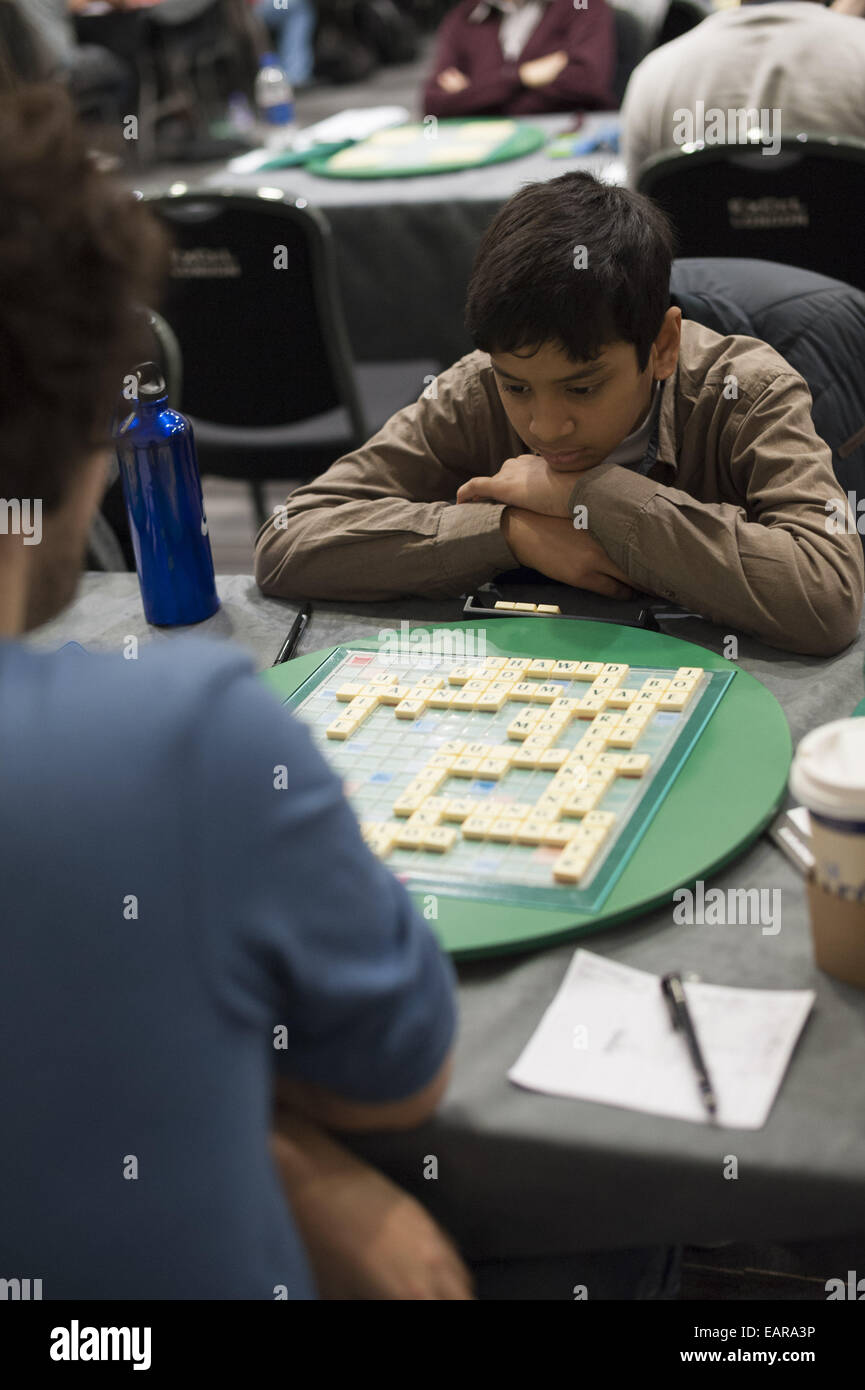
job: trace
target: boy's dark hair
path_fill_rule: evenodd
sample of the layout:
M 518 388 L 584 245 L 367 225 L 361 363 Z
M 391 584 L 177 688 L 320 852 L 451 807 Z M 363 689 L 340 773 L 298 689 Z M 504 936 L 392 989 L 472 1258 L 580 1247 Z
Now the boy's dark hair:
M 557 341 L 574 361 L 590 360 L 611 341 L 633 342 L 641 372 L 670 303 L 669 284 L 674 245 L 672 227 L 663 212 L 647 198 L 624 188 L 602 183 L 586 172 L 575 172 L 524 187 L 505 204 L 481 239 L 468 291 L 465 325 L 476 347 L 488 352 L 513 352 Z
M 124 376 L 145 356 L 141 306 L 152 304 L 167 270 L 165 235 L 142 206 L 98 171 L 68 97 L 58 85 L 40 83 L 0 97 L 0 496 L 39 499 L 48 513 L 65 501 L 78 468 L 94 450 L 105 446 Z
M 15 0 L 0 0 L 0 94 L 16 89 L 24 82 L 44 80 L 50 76 L 50 62 L 36 32 Z

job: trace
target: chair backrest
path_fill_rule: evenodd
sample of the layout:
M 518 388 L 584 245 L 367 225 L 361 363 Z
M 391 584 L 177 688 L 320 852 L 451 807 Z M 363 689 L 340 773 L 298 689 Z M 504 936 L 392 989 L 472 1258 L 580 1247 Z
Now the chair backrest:
M 365 438 L 366 426 L 357 393 L 352 360 L 338 295 L 330 230 L 322 215 L 302 202 L 279 201 L 274 197 L 223 192 L 161 196 L 147 201 L 167 224 L 175 240 L 171 276 L 161 310 L 178 338 L 184 361 L 183 411 L 218 425 L 257 428 L 294 424 L 340 406 L 347 408 L 355 435 Z
M 865 213 L 865 142 L 852 139 L 802 136 L 780 139 L 778 153 L 765 153 L 761 145 L 728 145 L 663 152 L 645 164 L 638 177 L 638 190 L 654 199 L 670 216 L 677 232 L 677 249 L 682 256 L 715 256 L 764 259 L 809 269 L 865 288 L 865 257 L 862 230 Z
M 806 381 L 812 396 L 812 415 L 818 435 L 831 447 L 835 472 L 843 491 L 854 494 L 853 511 L 859 500 L 865 500 L 865 439 L 853 449 L 843 447 L 865 426 L 865 293 L 846 284 L 800 268 L 757 260 L 686 258 L 675 261 L 671 278 L 671 300 L 681 308 L 684 315 L 722 334 L 741 334 L 761 339 L 777 350 Z M 865 528 L 865 511 L 858 516 Z
M 631 73 L 647 54 L 651 46 L 651 31 L 647 22 L 633 11 L 617 4 L 613 9 L 616 38 L 616 64 L 613 85 L 617 106 L 621 106 L 622 99 Z

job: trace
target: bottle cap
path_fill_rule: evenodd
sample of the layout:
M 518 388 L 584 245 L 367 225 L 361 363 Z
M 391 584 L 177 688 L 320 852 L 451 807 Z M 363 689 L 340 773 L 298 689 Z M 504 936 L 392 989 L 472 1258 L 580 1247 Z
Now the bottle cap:
M 164 378 L 158 366 L 152 362 L 147 362 L 135 368 L 138 381 L 138 393 L 139 399 L 148 400 L 154 400 L 166 395 L 167 389 Z

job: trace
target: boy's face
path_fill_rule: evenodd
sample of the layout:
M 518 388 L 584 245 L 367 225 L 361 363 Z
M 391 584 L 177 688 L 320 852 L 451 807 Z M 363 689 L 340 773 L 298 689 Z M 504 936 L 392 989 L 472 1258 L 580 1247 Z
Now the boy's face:
M 602 462 L 642 422 L 650 404 L 655 381 L 672 375 L 677 361 L 682 316 L 678 309 L 669 309 L 644 371 L 639 371 L 635 345 L 621 341 L 606 345 L 594 361 L 574 362 L 557 343 L 545 343 L 530 355 L 493 352 L 491 359 L 501 400 L 511 424 L 528 447 L 543 456 L 555 471 L 582 472 Z

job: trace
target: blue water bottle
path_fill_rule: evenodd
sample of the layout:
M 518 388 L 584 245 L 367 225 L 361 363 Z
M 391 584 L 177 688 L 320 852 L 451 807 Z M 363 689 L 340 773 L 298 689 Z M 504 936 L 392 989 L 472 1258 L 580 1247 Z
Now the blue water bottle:
M 192 426 L 187 419 L 168 405 L 165 381 L 154 363 L 146 363 L 136 369 L 137 397 L 130 412 L 119 424 L 115 441 L 144 609 L 148 623 L 159 626 L 191 625 L 209 618 L 219 607 Z

